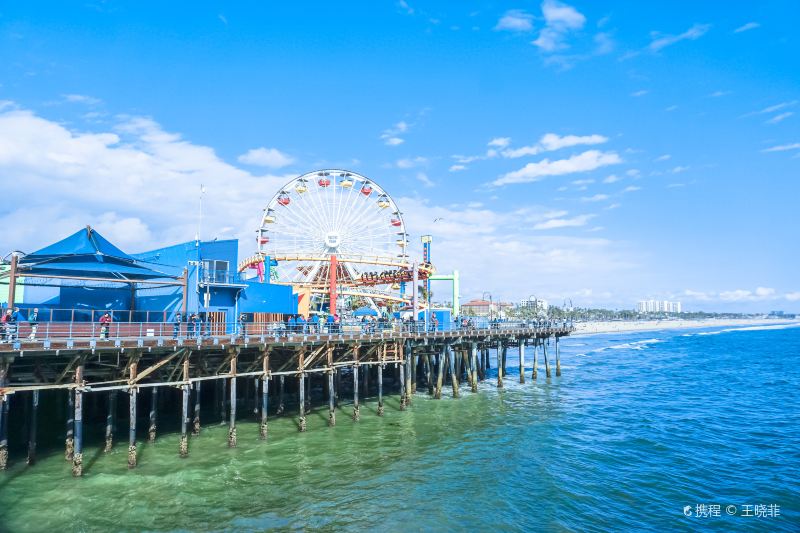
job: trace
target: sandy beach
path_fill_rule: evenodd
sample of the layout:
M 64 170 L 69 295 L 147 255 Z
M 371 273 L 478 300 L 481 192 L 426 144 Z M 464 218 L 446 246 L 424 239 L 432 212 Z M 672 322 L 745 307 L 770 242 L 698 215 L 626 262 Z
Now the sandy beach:
M 678 319 L 676 320 L 654 320 L 632 321 L 600 321 L 576 323 L 576 331 L 571 335 L 582 335 L 606 333 L 618 333 L 640 331 L 646 331 L 666 329 L 684 329 L 718 327 L 747 327 L 771 325 L 783 325 L 787 324 L 800 325 L 800 321 L 796 320 L 776 319 L 716 319 L 684 320 Z

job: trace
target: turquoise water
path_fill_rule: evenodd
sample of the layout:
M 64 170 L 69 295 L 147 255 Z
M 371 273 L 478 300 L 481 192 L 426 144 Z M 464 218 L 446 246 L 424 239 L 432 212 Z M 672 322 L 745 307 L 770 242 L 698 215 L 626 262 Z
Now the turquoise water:
M 94 446 L 86 450 L 86 477 L 74 480 L 61 454 L 41 458 L 37 466 L 26 468 L 19 457 L 10 471 L 0 475 L 0 529 L 10 531 L 175 531 L 259 531 L 267 529 L 343 529 L 393 531 L 465 530 L 626 531 L 641 530 L 800 531 L 800 328 L 760 328 L 742 331 L 672 331 L 575 337 L 562 342 L 563 377 L 546 380 L 542 368 L 537 383 L 517 384 L 516 352 L 509 352 L 510 375 L 502 392 L 487 380 L 477 395 L 462 386 L 461 399 L 431 399 L 420 389 L 408 411 L 398 411 L 398 397 L 390 397 L 384 418 L 375 416 L 375 402 L 368 401 L 357 424 L 347 418 L 351 408 L 343 404 L 336 428 L 326 428 L 327 412 L 322 407 L 309 416 L 309 432 L 299 434 L 292 418 L 272 419 L 268 442 L 259 441 L 257 424 L 244 422 L 238 426 L 238 449 L 226 448 L 226 427 L 208 426 L 190 442 L 190 458 L 177 458 L 178 436 L 164 434 L 154 445 L 140 444 L 139 468 L 128 472 L 124 445 L 107 455 Z M 779 518 L 741 517 L 743 505 L 780 505 Z M 684 517 L 684 506 L 721 504 L 720 518 Z M 725 508 L 735 504 L 738 514 L 727 517 Z

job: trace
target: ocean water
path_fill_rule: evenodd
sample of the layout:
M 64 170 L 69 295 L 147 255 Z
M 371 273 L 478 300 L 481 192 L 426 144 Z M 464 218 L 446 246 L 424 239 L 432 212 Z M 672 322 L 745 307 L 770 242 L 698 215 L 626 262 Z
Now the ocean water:
M 462 385 L 461 398 L 432 399 L 420 388 L 407 412 L 398 411 L 398 397 L 389 397 L 385 417 L 376 417 L 374 400 L 362 406 L 360 423 L 349 420 L 350 406 L 342 405 L 335 428 L 326 427 L 327 412 L 323 406 L 310 415 L 308 432 L 299 434 L 291 417 L 271 419 L 269 441 L 261 442 L 254 421 L 238 424 L 238 449 L 226 448 L 226 428 L 213 423 L 190 441 L 190 458 L 177 458 L 178 436 L 162 435 L 154 445 L 140 444 L 139 468 L 128 472 L 124 444 L 107 455 L 91 445 L 85 452 L 86 477 L 74 480 L 61 454 L 52 454 L 28 469 L 17 456 L 13 469 L 0 475 L 0 531 L 247 531 L 307 529 L 391 531 L 448 531 L 471 530 L 514 531 L 800 531 L 800 328 L 765 328 L 740 330 L 670 331 L 574 337 L 562 341 L 562 377 L 545 379 L 542 367 L 537 382 L 518 383 L 517 352 L 509 350 L 506 388 L 498 390 L 493 379 L 483 382 L 477 395 Z

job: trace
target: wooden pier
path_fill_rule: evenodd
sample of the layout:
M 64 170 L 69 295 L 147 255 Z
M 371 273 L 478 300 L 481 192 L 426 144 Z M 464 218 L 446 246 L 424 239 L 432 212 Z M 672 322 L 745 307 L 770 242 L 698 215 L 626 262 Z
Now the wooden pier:
M 473 394 L 488 376 L 490 349 L 497 349 L 497 387 L 503 388 L 508 347 L 518 349 L 521 383 L 525 383 L 525 368 L 531 368 L 531 380 L 537 380 L 539 356 L 543 359 L 546 378 L 551 378 L 550 355 L 554 356 L 556 377 L 561 374 L 559 339 L 573 330 L 565 324 L 529 327 L 523 323 L 517 327 L 431 331 L 386 330 L 375 332 L 249 334 L 194 338 L 140 335 L 105 339 L 100 336 L 52 336 L 42 340 L 21 340 L 0 344 L 0 470 L 9 465 L 9 417 L 25 415 L 26 435 L 13 435 L 15 441 L 28 440 L 27 463 L 36 462 L 37 424 L 64 424 L 64 452 L 75 476 L 83 475 L 85 403 L 90 396 L 105 415 L 105 451 L 113 449 L 119 408 L 128 404 L 128 468 L 137 466 L 137 447 L 143 439 L 153 442 L 157 438 L 159 417 L 170 409 L 180 421 L 180 442 L 177 456 L 187 457 L 191 450 L 190 437 L 202 431 L 201 413 L 212 408 L 228 425 L 228 446 L 235 447 L 239 438 L 268 438 L 268 416 L 286 415 L 286 397 L 297 398 L 296 420 L 299 431 L 306 431 L 312 380 L 324 389 L 329 425 L 336 425 L 336 409 L 345 393 L 352 395 L 352 420 L 359 421 L 361 399 L 377 396 L 377 416 L 384 414 L 384 394 L 399 394 L 401 411 L 409 406 L 419 385 L 435 398 L 442 398 L 442 388 L 449 383 L 456 399 L 467 386 Z M 66 417 L 57 421 L 37 416 L 42 396 L 51 395 L 65 406 Z M 260 422 L 258 434 L 244 436 L 237 432 L 237 418 L 251 409 Z M 166 389 L 178 389 L 180 401 L 164 406 L 158 396 Z M 532 353 L 532 369 L 525 359 L 527 349 Z M 148 417 L 136 412 L 146 405 Z M 136 427 L 146 418 L 147 427 Z

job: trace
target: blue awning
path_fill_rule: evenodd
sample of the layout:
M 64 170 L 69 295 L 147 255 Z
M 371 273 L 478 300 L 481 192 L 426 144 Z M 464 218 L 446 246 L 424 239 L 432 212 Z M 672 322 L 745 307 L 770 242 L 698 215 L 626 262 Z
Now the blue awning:
M 155 280 L 163 278 L 167 283 L 177 277 L 157 270 L 125 253 L 88 226 L 62 240 L 20 258 L 18 265 L 19 276 L 34 275 L 58 278 L 67 278 L 76 277 L 101 279 L 110 281 L 131 282 L 142 280 Z

